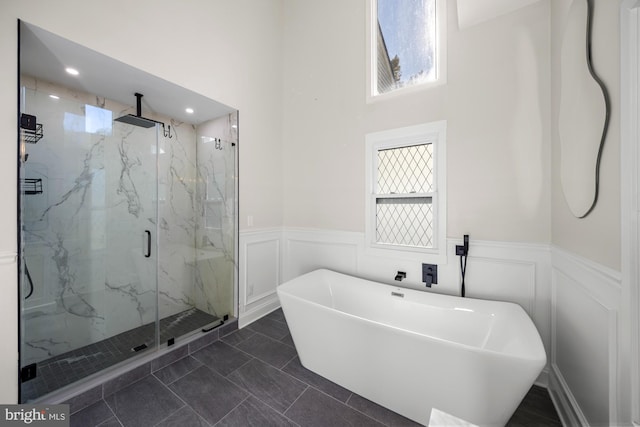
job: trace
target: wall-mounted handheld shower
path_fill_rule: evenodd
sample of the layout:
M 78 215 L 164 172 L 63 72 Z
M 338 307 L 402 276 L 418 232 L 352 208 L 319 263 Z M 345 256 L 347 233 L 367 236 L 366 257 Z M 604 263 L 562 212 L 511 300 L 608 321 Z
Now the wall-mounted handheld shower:
M 24 298 L 25 300 L 29 298 L 33 294 L 34 290 L 34 284 L 27 266 L 26 261 L 24 264 L 26 276 L 29 283 L 29 292 Z
M 456 245 L 455 250 L 456 248 L 456 255 L 460 257 L 460 265 L 462 282 L 461 283 L 461 296 L 464 297 L 465 295 L 465 278 L 466 272 L 467 260 L 469 249 L 469 235 L 465 234 L 463 237 L 463 245 Z

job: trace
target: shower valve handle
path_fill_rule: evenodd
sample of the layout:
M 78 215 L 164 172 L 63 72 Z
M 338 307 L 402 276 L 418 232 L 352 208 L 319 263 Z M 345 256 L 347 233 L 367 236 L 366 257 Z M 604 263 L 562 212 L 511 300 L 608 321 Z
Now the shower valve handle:
M 146 252 L 145 257 L 148 258 L 151 256 L 151 233 L 149 230 L 145 230 L 146 235 L 147 239 Z

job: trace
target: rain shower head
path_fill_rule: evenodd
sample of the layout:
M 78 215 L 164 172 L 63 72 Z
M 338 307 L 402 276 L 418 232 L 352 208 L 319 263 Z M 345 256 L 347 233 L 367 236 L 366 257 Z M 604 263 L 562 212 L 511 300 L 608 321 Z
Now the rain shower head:
M 115 121 L 126 123 L 128 124 L 145 128 L 150 128 L 155 126 L 156 122 L 152 120 L 139 116 L 131 114 L 124 116 L 115 119 Z
M 130 114 L 115 119 L 115 121 L 121 122 L 140 127 L 146 128 L 150 128 L 154 126 L 158 123 L 161 123 L 154 120 L 142 117 L 141 112 L 141 99 L 143 95 L 139 93 L 135 93 L 136 99 L 136 115 Z

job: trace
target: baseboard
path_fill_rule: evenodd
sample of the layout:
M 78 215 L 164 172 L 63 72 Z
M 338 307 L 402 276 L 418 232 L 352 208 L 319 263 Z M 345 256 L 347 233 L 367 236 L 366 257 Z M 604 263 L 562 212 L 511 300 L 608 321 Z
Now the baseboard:
M 553 363 L 549 374 L 549 385 L 548 390 L 553 403 L 562 422 L 563 426 L 571 427 L 578 426 L 588 426 L 589 424 L 579 408 L 579 406 L 575 400 L 557 367 Z
M 265 299 L 261 304 L 253 306 L 245 311 L 239 315 L 238 324 L 239 328 L 243 328 L 247 326 L 257 320 L 272 312 L 280 307 L 280 302 L 276 294 L 273 295 Z
M 534 383 L 535 385 L 548 389 L 549 387 L 549 371 L 548 364 L 542 371 L 537 378 Z

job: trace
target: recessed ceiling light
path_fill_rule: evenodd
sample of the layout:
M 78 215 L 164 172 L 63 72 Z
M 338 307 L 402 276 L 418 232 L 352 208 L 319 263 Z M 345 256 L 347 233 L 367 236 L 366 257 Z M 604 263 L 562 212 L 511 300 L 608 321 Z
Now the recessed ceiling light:
M 187 108 L 186 107 L 185 112 L 189 114 L 193 114 L 194 112 L 195 111 L 191 108 Z
M 49 97 L 55 100 L 61 99 L 58 97 L 60 96 L 58 96 L 54 94 L 50 94 Z
M 75 76 L 79 75 L 79 71 L 78 70 L 71 67 L 67 67 L 65 70 L 67 73 Z

